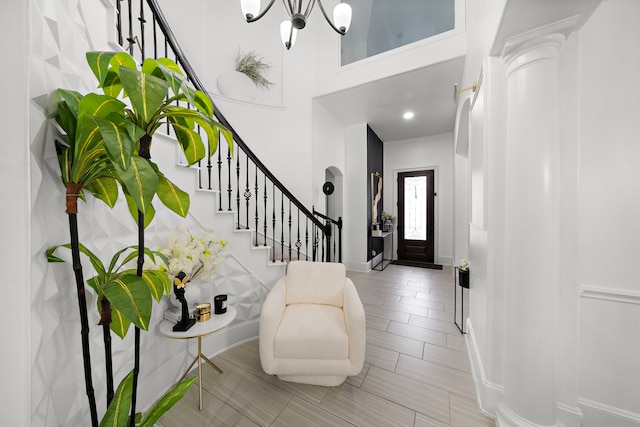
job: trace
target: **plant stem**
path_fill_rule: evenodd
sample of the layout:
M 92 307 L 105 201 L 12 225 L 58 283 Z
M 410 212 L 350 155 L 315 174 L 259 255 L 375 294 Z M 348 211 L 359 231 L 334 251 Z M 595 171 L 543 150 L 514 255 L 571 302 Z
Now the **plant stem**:
M 81 333 L 84 369 L 86 392 L 88 398 L 91 417 L 93 427 L 98 427 L 98 420 L 94 390 L 92 381 L 90 351 L 89 338 L 89 329 L 86 299 L 82 267 L 80 259 L 77 219 L 77 195 L 80 189 L 67 186 L 67 210 L 69 221 L 73 267 L 76 283 L 81 324 Z M 72 202 L 70 207 L 70 198 L 75 198 L 75 203 Z M 75 209 L 72 207 L 75 204 Z
M 107 389 L 107 407 L 108 407 L 114 395 L 113 369 L 112 364 L 112 348 L 111 341 L 112 343 L 110 328 L 111 320 L 111 308 L 109 300 L 104 296 L 101 300 L 101 320 L 99 324 L 103 326 L 103 338 L 105 354 Z

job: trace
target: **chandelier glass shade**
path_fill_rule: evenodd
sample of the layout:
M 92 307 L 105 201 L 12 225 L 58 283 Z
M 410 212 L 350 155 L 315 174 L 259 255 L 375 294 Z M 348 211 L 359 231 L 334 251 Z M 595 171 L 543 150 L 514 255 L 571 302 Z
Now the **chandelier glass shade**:
M 318 4 L 324 17 L 334 31 L 343 36 L 348 30 L 351 22 L 352 12 L 351 6 L 345 3 L 338 3 L 333 11 L 333 21 L 330 19 L 325 10 L 321 0 L 306 0 L 306 6 L 304 6 L 305 0 L 283 0 L 284 7 L 290 18 L 282 22 L 280 28 L 281 39 L 285 47 L 289 49 L 294 45 L 297 35 L 297 31 L 305 28 L 307 20 L 316 3 Z M 263 17 L 269 10 L 276 0 L 271 0 L 262 12 L 260 10 L 260 0 L 241 0 L 241 8 L 247 22 L 251 23 L 256 21 Z

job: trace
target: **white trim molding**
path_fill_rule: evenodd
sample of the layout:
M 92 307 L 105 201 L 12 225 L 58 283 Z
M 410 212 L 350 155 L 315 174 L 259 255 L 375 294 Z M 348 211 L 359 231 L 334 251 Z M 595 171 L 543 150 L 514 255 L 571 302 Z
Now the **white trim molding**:
M 480 409 L 484 414 L 492 418 L 496 418 L 496 413 L 498 402 L 502 401 L 504 397 L 504 391 L 503 386 L 494 383 L 486 379 L 484 367 L 475 335 L 471 319 L 466 319 L 467 329 L 466 339 L 471 365 L 473 379 L 475 384 L 477 401 Z
M 637 427 L 640 423 L 640 414 L 629 411 L 583 398 L 579 398 L 578 402 L 587 419 L 591 420 L 589 425 L 606 426 L 629 427 Z
M 640 292 L 635 291 L 614 289 L 583 285 L 581 287 L 580 297 L 622 303 L 640 305 Z

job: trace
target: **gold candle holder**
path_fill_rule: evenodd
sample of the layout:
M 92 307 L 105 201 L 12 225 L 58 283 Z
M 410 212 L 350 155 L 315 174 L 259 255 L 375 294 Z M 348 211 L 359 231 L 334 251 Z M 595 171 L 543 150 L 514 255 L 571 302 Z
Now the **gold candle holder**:
M 197 303 L 195 309 L 195 314 L 197 323 L 198 322 L 204 322 L 210 319 L 211 317 L 211 304 L 209 303 L 203 302 L 201 303 Z

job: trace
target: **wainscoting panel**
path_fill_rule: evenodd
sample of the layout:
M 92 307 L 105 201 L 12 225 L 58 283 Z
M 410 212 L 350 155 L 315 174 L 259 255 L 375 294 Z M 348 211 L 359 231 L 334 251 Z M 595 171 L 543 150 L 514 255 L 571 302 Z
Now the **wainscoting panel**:
M 610 289 L 604 287 L 582 286 L 580 302 L 580 348 L 579 375 L 580 381 L 579 400 L 580 406 L 585 416 L 585 426 L 640 426 L 640 334 L 640 292 Z

